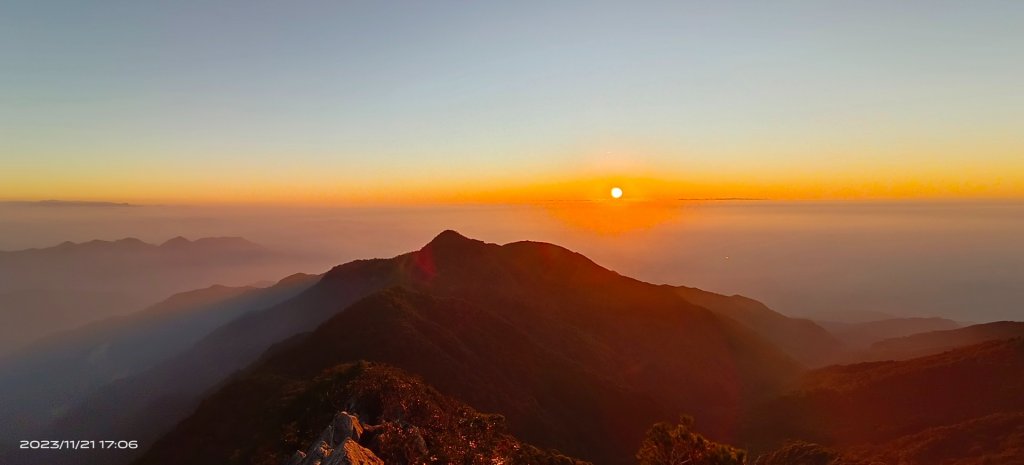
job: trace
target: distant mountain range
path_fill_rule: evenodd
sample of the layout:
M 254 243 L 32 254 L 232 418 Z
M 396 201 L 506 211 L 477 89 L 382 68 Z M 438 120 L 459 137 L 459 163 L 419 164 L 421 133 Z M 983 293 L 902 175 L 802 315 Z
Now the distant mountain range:
M 445 463 L 631 464 L 646 431 L 654 424 L 692 415 L 701 435 L 749 449 L 762 465 L 885 463 L 907 465 L 1004 463 L 1020 451 L 1024 417 L 1024 342 L 1017 338 L 1020 322 L 966 327 L 942 319 L 903 319 L 851 324 L 823 324 L 785 316 L 752 299 L 639 281 L 603 268 L 582 255 L 555 245 L 528 241 L 496 245 L 444 231 L 419 250 L 387 259 L 359 260 L 334 267 L 322 276 L 297 275 L 265 289 L 212 287 L 181 294 L 132 317 L 112 319 L 40 341 L 0 365 L 16 368 L 7 379 L 25 404 L 9 410 L 23 419 L 49 409 L 30 431 L 39 438 L 127 437 L 143 444 L 139 451 L 1 451 L 4 464 L 186 464 Z M 879 355 L 876 349 L 917 359 L 823 366 L 834 362 Z M 43 392 L 33 406 L 31 390 L 51 380 L 62 387 Z M 155 247 L 172 249 L 194 243 L 175 240 Z M 938 447 L 937 440 L 957 441 L 956 447 Z
M 207 250 L 230 249 L 236 251 L 249 251 L 260 249 L 259 246 L 241 237 L 214 237 L 191 240 L 178 236 L 157 245 L 144 242 L 136 238 L 126 238 L 112 241 L 102 240 L 95 240 L 78 243 L 67 241 L 55 246 L 42 248 L 35 248 L 13 251 L 0 251 L 0 257 L 14 261 L 20 259 L 27 260 L 44 258 L 65 259 L 82 257 L 97 253 L 109 252 L 122 253 L 144 251 L 156 251 L 188 247 L 198 250 Z
M 866 361 L 883 360 L 903 360 L 935 354 L 962 347 L 989 341 L 1019 337 L 1024 337 L 1024 322 L 1002 321 L 975 325 L 954 329 L 924 332 L 902 337 L 883 340 L 875 343 L 866 351 L 855 355 L 857 359 Z
M 864 349 L 879 341 L 925 332 L 960 328 L 960 324 L 952 320 L 941 318 L 918 318 L 892 318 L 854 323 L 826 322 L 819 321 L 818 323 L 827 329 L 849 349 L 854 350 Z
M 241 284 L 276 275 L 278 255 L 263 247 L 238 237 L 187 239 L 178 237 L 157 245 L 130 238 L 113 241 L 65 242 L 54 247 L 0 252 L 0 321 L 0 356 L 45 335 L 108 317 L 131 312 L 175 293 L 207 286 L 212 283 Z

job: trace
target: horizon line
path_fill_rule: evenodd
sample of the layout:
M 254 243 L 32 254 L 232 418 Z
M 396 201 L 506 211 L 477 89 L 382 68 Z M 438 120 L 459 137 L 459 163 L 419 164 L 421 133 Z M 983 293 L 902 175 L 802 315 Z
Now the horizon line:
M 1024 203 L 1024 197 L 994 197 L 882 197 L 860 198 L 834 197 L 810 198 L 732 197 L 687 197 L 667 199 L 610 199 L 599 198 L 516 200 L 495 201 L 491 200 L 472 200 L 408 202 L 396 201 L 342 201 L 334 202 L 312 201 L 213 201 L 201 202 L 179 201 L 157 201 L 81 200 L 48 198 L 44 199 L 0 199 L 0 206 L 87 208 L 203 207 L 279 207 L 283 206 L 302 207 L 380 208 L 486 206 L 517 206 L 567 203 L 599 203 L 642 204 L 696 202 L 832 203 Z

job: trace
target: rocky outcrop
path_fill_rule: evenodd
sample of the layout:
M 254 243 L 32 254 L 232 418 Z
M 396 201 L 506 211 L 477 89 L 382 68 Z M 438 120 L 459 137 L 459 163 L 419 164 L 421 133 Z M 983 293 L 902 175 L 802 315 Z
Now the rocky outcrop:
M 356 416 L 343 411 L 338 413 L 327 427 L 313 443 L 306 452 L 299 451 L 285 464 L 290 465 L 384 465 L 383 461 L 370 450 L 362 446 L 358 442 L 363 435 L 364 428 Z
M 308 379 L 292 378 L 257 371 L 249 372 L 215 394 L 163 441 L 153 446 L 135 465 L 220 465 L 229 464 L 318 465 L 449 465 L 589 465 L 555 451 L 542 449 L 523 442 L 509 433 L 505 418 L 500 415 L 480 413 L 456 399 L 444 395 L 418 378 L 395 368 L 369 362 L 361 361 L 333 366 Z

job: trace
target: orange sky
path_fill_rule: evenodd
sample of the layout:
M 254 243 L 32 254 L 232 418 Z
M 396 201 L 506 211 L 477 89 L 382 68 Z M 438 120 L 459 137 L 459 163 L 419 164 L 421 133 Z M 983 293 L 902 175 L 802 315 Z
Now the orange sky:
M 337 180 L 280 176 L 273 179 L 236 179 L 199 176 L 178 179 L 130 177 L 49 177 L 42 179 L 14 179 L 0 189 L 0 196 L 12 200 L 64 199 L 119 201 L 148 203 L 365 204 L 518 203 L 607 199 L 612 186 L 624 188 L 626 200 L 656 201 L 711 198 L 804 199 L 1001 199 L 1024 197 L 1024 176 L 1008 173 L 985 178 L 975 176 L 935 173 L 860 173 L 850 172 L 829 176 L 796 173 L 787 177 L 749 174 L 681 174 L 674 178 L 653 173 L 635 174 L 628 173 L 602 174 L 574 177 L 569 176 L 539 175 L 533 179 L 490 177 L 475 180 L 434 178 L 379 181 L 341 178 Z

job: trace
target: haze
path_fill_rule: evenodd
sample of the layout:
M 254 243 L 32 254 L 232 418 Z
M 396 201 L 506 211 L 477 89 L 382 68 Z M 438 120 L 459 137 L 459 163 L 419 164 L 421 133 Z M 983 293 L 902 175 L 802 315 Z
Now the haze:
M 541 240 L 565 245 L 620 273 L 657 283 L 683 284 L 727 294 L 737 293 L 756 298 L 784 313 L 828 320 L 866 320 L 889 316 L 942 316 L 967 323 L 1020 318 L 1024 292 L 1024 250 L 1018 244 L 1024 233 L 1024 204 L 1009 202 L 798 202 L 722 201 L 620 206 L 591 202 L 536 205 L 362 208 L 180 207 L 168 206 L 106 207 L 0 206 L 0 250 L 52 246 L 66 240 L 79 241 L 133 237 L 157 244 L 172 237 L 242 236 L 288 256 L 259 270 L 267 281 L 296 272 L 319 273 L 352 259 L 393 256 L 420 246 L 440 231 L 449 228 L 494 242 Z M 591 216 L 605 218 L 605 222 L 578 222 Z M 228 276 L 254 276 L 237 270 Z

